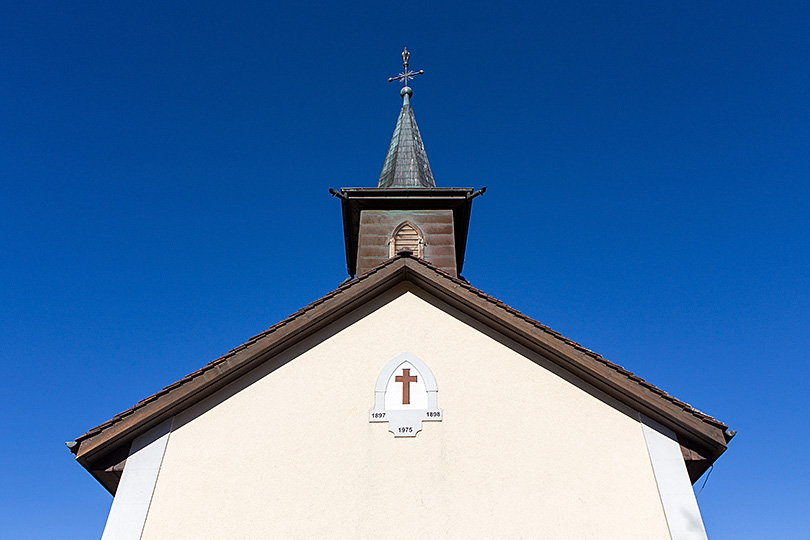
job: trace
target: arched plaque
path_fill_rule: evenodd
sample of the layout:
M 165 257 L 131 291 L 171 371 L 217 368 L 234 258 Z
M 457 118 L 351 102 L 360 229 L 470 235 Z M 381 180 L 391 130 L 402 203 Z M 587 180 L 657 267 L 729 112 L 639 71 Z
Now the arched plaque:
M 414 437 L 421 430 L 423 421 L 442 421 L 442 412 L 437 403 L 437 386 L 435 378 L 425 363 L 410 353 L 403 353 L 391 360 L 383 369 L 378 377 L 375 388 L 375 407 L 370 413 L 369 422 L 387 422 L 389 430 L 397 437 Z

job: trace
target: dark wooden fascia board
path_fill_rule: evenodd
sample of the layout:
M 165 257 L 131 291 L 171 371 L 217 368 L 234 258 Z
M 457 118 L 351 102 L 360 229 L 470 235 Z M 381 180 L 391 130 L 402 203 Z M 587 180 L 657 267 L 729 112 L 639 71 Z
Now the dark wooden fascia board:
M 690 479 L 693 484 L 704 474 L 719 456 L 713 455 L 711 451 L 701 447 L 692 440 L 678 436 L 678 440 Z
M 471 187 L 435 187 L 431 188 L 419 187 L 395 187 L 379 188 L 357 187 L 355 188 L 341 188 L 341 194 L 346 197 L 355 200 L 383 200 L 406 199 L 440 199 L 453 198 L 461 200 L 468 199 L 475 189 Z
M 454 217 L 454 231 L 456 247 L 456 266 L 458 275 L 462 272 L 466 253 L 466 247 L 468 235 L 471 210 L 472 203 L 472 199 L 467 199 L 466 204 L 460 205 L 453 209 Z
M 121 473 L 117 474 L 106 470 L 88 470 L 91 474 L 111 495 L 115 496 L 121 477 Z
M 77 460 L 110 494 L 115 495 L 123 470 L 129 454 L 130 444 L 120 445 L 103 454 L 96 462 L 90 463 L 82 456 L 77 456 Z
M 658 394 L 633 381 L 628 377 L 562 340 L 530 323 L 521 317 L 508 312 L 505 308 L 483 298 L 451 279 L 435 280 L 435 271 L 416 261 L 410 260 L 408 266 L 410 271 L 409 278 L 426 290 L 452 306 L 495 329 L 520 344 L 526 346 L 619 401 L 665 425 L 677 433 L 687 434 L 709 448 L 716 459 L 726 448 L 724 429 L 710 425 L 683 408 L 667 400 Z
M 357 256 L 360 216 L 360 209 L 356 204 L 352 204 L 348 199 L 344 198 L 341 202 L 342 215 L 344 228 L 344 240 L 346 253 L 347 269 L 347 273 L 351 276 L 356 275 L 357 260 Z

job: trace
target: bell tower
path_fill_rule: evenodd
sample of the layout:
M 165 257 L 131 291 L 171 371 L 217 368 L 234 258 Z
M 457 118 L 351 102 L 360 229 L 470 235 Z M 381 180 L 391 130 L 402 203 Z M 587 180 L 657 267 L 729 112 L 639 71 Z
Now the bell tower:
M 405 250 L 412 256 L 422 258 L 456 278 L 463 266 L 472 199 L 485 192 L 486 187 L 476 191 L 471 188 L 437 188 L 410 103 L 413 92 L 407 81 L 424 72 L 409 70 L 409 53 L 406 47 L 402 54 L 404 71 L 388 81 L 403 81 L 403 87 L 400 92 L 403 103 L 376 188 L 344 188 L 330 193 L 341 198 L 348 273 L 352 276 L 361 275 Z

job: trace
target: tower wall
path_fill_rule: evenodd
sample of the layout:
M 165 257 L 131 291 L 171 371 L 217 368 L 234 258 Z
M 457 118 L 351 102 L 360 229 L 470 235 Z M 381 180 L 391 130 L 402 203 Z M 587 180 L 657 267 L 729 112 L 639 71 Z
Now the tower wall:
M 455 236 L 453 214 L 453 210 L 362 210 L 360 214 L 357 265 L 357 275 L 362 274 L 384 262 L 392 255 L 391 246 L 392 236 L 398 226 L 405 222 L 409 222 L 417 227 L 423 236 L 422 258 L 453 276 L 457 277 Z

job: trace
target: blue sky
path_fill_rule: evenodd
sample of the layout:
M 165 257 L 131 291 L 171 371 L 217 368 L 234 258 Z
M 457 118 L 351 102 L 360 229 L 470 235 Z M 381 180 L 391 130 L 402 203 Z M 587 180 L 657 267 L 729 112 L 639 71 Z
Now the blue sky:
M 168 1 L 157 3 L 7 1 L 0 6 L 0 348 L 3 369 L 0 538 L 99 538 L 112 498 L 71 457 L 63 444 L 227 351 L 337 286 L 346 277 L 339 203 L 327 188 L 375 186 L 399 109 L 398 86 L 386 80 L 401 70 L 399 52 L 408 45 L 412 68 L 426 70 L 415 82 L 412 103 L 438 186 L 490 188 L 474 205 L 464 275 L 471 283 L 739 430 L 698 499 L 711 539 L 796 538 L 806 535 L 808 465 L 805 459 L 810 311 L 810 5 L 805 2 L 637 2 L 483 3 L 479 2 L 217 3 Z

